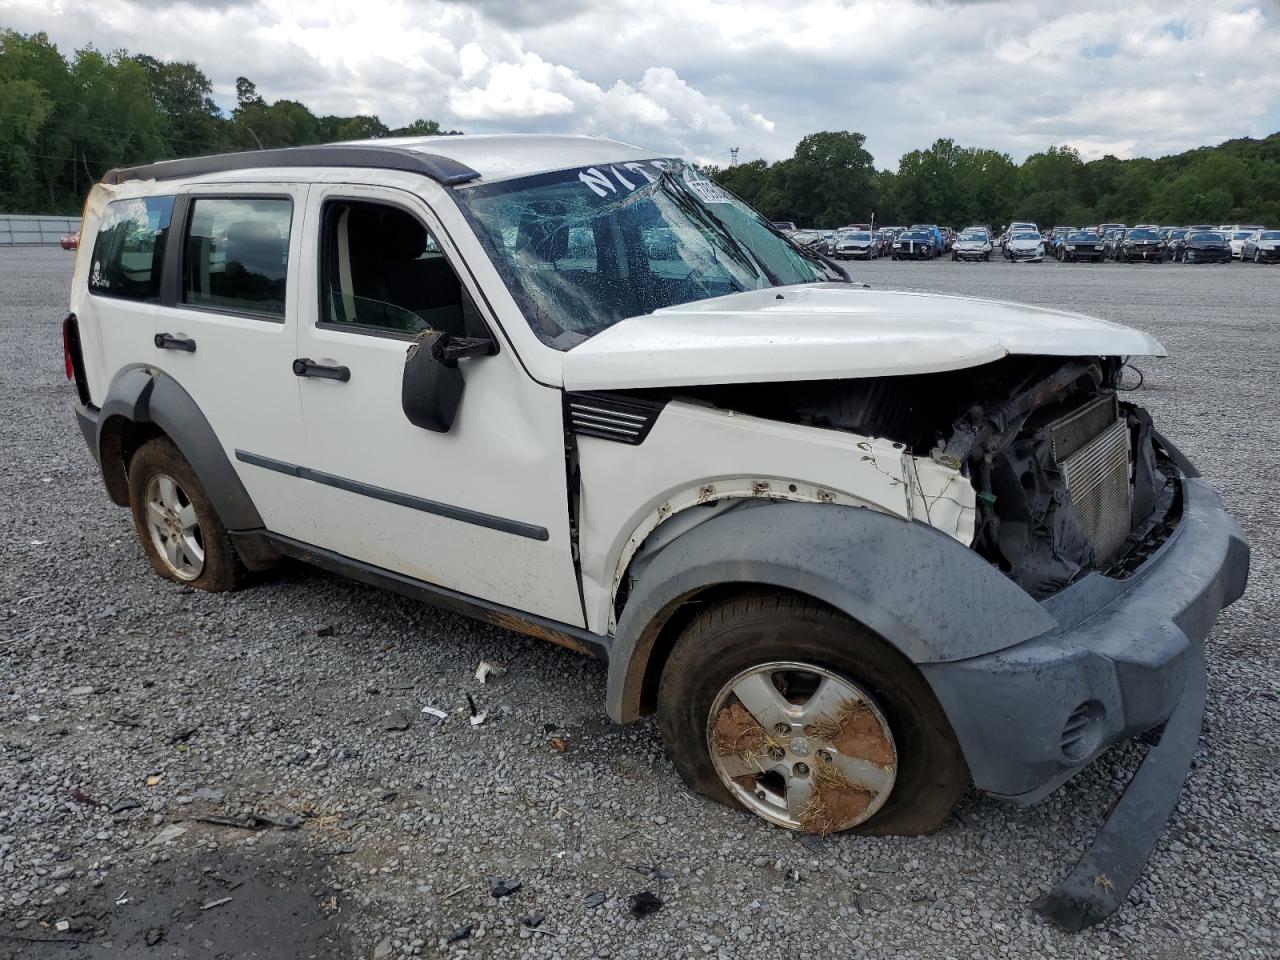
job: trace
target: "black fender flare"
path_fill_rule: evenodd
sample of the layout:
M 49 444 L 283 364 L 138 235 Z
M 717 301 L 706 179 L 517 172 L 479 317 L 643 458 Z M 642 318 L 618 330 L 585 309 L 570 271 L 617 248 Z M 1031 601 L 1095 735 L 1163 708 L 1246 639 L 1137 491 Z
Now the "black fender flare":
M 222 523 L 229 531 L 256 530 L 264 526 L 262 518 L 231 464 L 212 427 L 194 400 L 172 377 L 149 368 L 136 367 L 120 373 L 112 383 L 98 415 L 96 444 L 105 483 L 113 501 L 122 506 L 128 506 L 128 490 L 122 436 L 130 424 L 150 424 L 168 436 L 195 470 Z
M 934 528 L 867 508 L 810 503 L 769 503 L 748 510 L 728 511 L 693 528 L 662 548 L 645 567 L 629 593 L 610 651 L 606 710 L 616 722 L 630 722 L 650 711 L 663 664 L 673 639 L 662 632 L 679 608 L 707 589 L 731 585 L 775 587 L 807 595 L 833 606 L 879 635 L 916 664 L 940 663 L 996 652 L 1052 630 L 1057 622 L 1041 605 L 971 549 Z

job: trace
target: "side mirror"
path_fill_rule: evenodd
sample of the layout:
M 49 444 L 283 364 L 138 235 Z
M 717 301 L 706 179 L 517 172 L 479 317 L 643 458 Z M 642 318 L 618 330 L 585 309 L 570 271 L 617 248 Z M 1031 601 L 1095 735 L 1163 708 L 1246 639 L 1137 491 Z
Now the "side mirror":
M 450 431 L 459 408 L 465 381 L 457 361 L 462 358 L 486 356 L 496 352 L 496 343 L 486 338 L 460 338 L 444 332 L 432 331 L 409 347 L 406 357 L 402 385 L 402 408 L 407 419 L 415 426 L 435 432 L 446 433 Z

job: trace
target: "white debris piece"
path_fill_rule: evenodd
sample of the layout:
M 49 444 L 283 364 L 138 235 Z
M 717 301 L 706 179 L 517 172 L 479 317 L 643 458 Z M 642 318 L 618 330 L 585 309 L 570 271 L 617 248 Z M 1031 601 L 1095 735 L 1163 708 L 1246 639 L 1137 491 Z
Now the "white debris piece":
M 481 661 L 476 670 L 474 675 L 476 680 L 483 684 L 486 683 L 489 676 L 498 676 L 503 672 L 501 668 L 494 664 L 488 661 Z

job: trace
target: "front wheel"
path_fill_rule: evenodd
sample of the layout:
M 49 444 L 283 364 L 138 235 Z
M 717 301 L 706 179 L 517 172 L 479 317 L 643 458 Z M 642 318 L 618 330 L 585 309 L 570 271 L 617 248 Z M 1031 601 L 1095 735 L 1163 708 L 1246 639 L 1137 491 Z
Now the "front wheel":
M 969 785 L 968 768 L 944 712 L 916 668 L 892 647 L 836 610 L 811 599 L 787 594 L 752 594 L 711 605 L 684 630 L 665 666 L 659 692 L 659 725 L 670 757 L 686 783 L 698 793 L 790 829 L 821 834 L 855 828 L 861 833 L 916 835 L 939 828 Z

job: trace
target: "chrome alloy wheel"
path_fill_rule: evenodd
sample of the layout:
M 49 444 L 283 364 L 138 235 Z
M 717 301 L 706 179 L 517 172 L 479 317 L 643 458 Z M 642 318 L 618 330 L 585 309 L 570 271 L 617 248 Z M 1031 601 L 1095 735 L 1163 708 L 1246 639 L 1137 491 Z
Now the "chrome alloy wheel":
M 201 576 L 205 563 L 203 534 L 199 525 L 195 509 L 186 493 L 172 477 L 166 474 L 156 474 L 148 480 L 143 499 L 147 530 L 156 549 L 171 572 L 181 580 L 192 581 Z
M 707 747 L 721 782 L 747 809 L 782 827 L 824 834 L 853 827 L 874 815 L 889 798 L 897 773 L 897 749 L 889 724 L 869 694 L 853 683 L 820 666 L 794 662 L 768 662 L 742 672 L 727 682 L 714 699 L 707 721 Z

